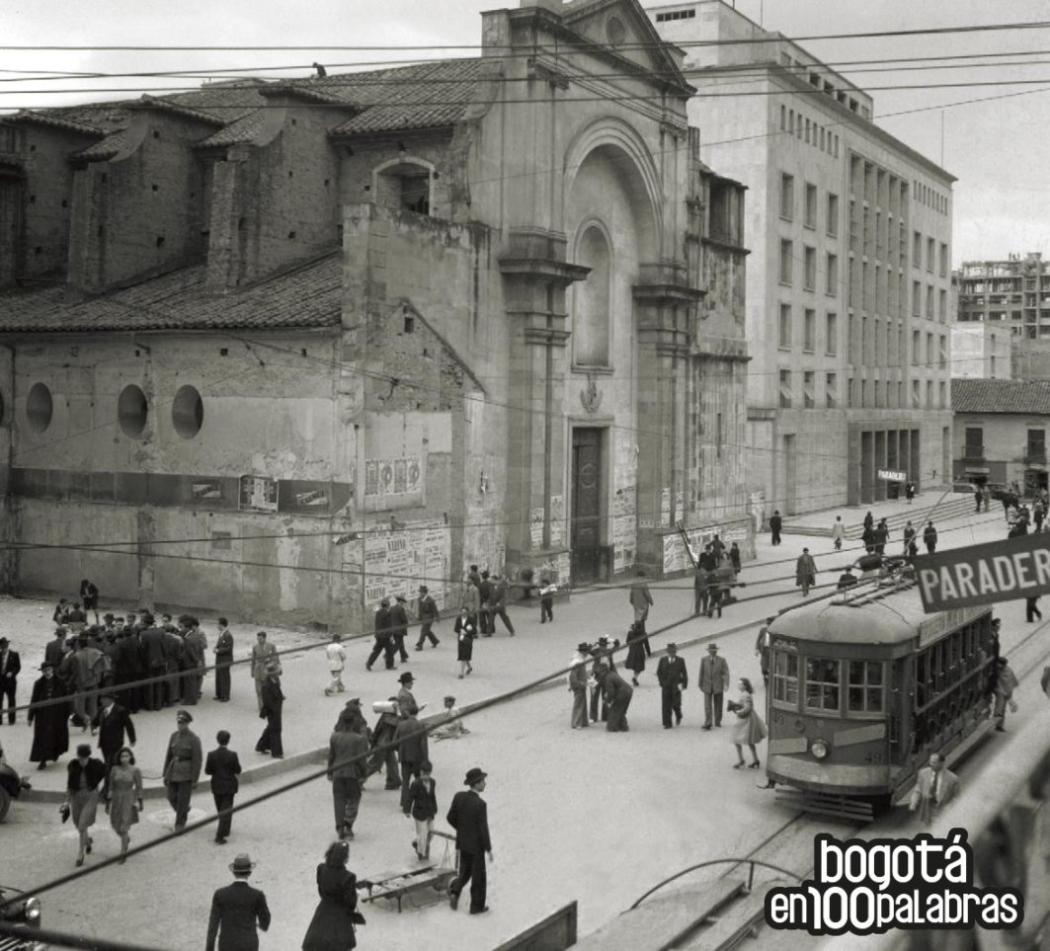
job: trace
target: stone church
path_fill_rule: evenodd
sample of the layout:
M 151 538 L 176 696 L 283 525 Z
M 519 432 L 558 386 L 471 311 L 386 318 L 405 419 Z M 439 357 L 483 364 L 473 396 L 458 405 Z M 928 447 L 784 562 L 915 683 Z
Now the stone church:
M 516 579 L 548 573 L 562 585 L 584 586 L 644 567 L 657 577 L 689 567 L 681 529 L 695 542 L 716 531 L 751 548 L 744 473 L 745 390 L 743 186 L 699 162 L 700 130 L 688 128 L 680 50 L 661 41 L 635 0 L 522 0 L 521 7 L 483 13 L 480 57 L 269 83 L 245 78 L 166 96 L 18 113 L 0 123 L 0 467 L 5 535 L 20 545 L 4 554 L 3 581 L 10 590 L 74 593 L 81 578 L 95 579 L 106 600 L 175 605 L 354 630 L 365 626 L 379 599 L 428 585 L 443 606 L 456 605 L 466 567 L 474 563 Z

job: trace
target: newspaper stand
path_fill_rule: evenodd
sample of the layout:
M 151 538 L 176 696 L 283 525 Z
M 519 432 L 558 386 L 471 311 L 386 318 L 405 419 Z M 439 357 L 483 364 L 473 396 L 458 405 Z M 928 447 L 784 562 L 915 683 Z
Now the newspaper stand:
M 403 872 L 388 871 L 365 877 L 357 887 L 368 892 L 361 903 L 374 902 L 381 899 L 396 903 L 399 914 L 403 909 L 403 902 L 407 897 L 411 907 L 420 907 L 432 904 L 446 897 L 448 893 L 448 888 L 457 873 L 451 854 L 454 850 L 454 837 L 435 829 L 431 834 L 436 838 L 443 838 L 445 843 L 440 864 L 430 864 Z

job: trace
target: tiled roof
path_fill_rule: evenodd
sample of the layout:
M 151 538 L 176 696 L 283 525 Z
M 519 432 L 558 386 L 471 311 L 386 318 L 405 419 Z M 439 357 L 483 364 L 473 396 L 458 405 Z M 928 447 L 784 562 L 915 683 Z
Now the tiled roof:
M 448 60 L 364 73 L 347 74 L 322 80 L 330 85 L 339 84 L 345 87 L 349 101 L 365 110 L 333 129 L 331 133 L 345 135 L 369 132 L 430 128 L 449 125 L 462 119 L 471 105 L 476 103 L 486 81 L 494 76 L 498 65 L 482 58 Z
M 129 137 L 127 129 L 122 129 L 106 136 L 101 140 L 80 151 L 76 156 L 91 161 L 98 161 L 111 158 L 116 155 L 126 147 Z
M 1050 415 L 1050 383 L 991 379 L 965 379 L 951 380 L 952 409 L 956 413 Z
M 219 130 L 209 137 L 195 144 L 195 148 L 219 147 L 252 142 L 263 129 L 265 113 L 261 108 L 241 117 Z
M 0 334 L 132 330 L 182 330 L 335 326 L 340 322 L 342 285 L 341 254 L 336 252 L 269 278 L 250 287 L 226 291 L 209 289 L 204 284 L 206 272 L 203 266 L 188 267 L 99 297 L 76 301 L 69 300 L 66 287 L 60 286 L 31 291 L 15 290 L 0 292 Z

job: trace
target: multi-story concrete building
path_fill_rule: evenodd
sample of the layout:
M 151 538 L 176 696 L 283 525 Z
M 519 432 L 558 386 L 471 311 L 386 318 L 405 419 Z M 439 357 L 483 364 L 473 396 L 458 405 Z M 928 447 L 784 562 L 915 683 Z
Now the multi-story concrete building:
M 972 323 L 952 323 L 950 334 L 951 378 L 1011 379 L 1014 375 L 1012 371 L 1013 355 L 1010 333 L 998 324 Z
M 838 503 L 857 504 L 883 498 L 894 489 L 877 475 L 880 469 L 903 470 L 919 486 L 946 482 L 952 470 L 948 314 L 953 176 L 872 122 L 872 97 L 781 34 L 768 32 L 720 0 L 701 1 L 649 7 L 656 28 L 665 39 L 685 45 L 684 74 L 699 92 L 689 103 L 690 120 L 701 128 L 703 160 L 742 181 L 749 189 L 745 234 L 751 252 L 747 273 L 747 332 L 753 357 L 748 374 L 749 472 L 752 488 L 765 493 L 767 508 L 794 513 Z
M 1050 262 L 1044 261 L 1041 252 L 1031 252 L 1024 254 L 1010 254 L 1006 260 L 964 262 L 955 274 L 959 298 L 958 322 L 963 323 L 982 323 L 1001 328 L 1002 333 L 1029 340 L 1050 337 Z
M 697 537 L 716 530 L 750 547 L 745 472 L 744 187 L 702 165 L 677 52 L 663 43 L 635 0 L 534 3 L 484 14 L 482 56 L 382 71 L 269 83 L 240 81 L 167 97 L 21 114 L 3 124 L 0 142 L 0 450 L 6 538 L 25 544 L 5 556 L 10 585 L 70 593 L 84 576 L 96 579 L 108 597 L 347 625 L 359 624 L 385 595 L 414 595 L 424 581 L 443 605 L 456 604 L 465 566 L 473 562 L 518 578 L 525 569 L 580 584 L 645 566 L 660 575 L 687 567 L 679 525 Z

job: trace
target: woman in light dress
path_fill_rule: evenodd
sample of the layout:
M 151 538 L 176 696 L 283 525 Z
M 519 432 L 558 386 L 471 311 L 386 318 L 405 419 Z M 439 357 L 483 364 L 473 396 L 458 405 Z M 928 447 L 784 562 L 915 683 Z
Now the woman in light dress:
M 737 701 L 729 705 L 730 711 L 736 714 L 737 720 L 733 729 L 731 739 L 736 748 L 738 761 L 734 766 L 735 770 L 744 767 L 755 769 L 760 768 L 760 761 L 757 754 L 756 745 L 767 736 L 766 727 L 754 704 L 753 689 L 749 678 L 740 678 L 739 683 L 740 695 Z M 742 748 L 745 744 L 749 747 L 752 759 L 751 764 L 745 764 Z
M 111 826 L 120 838 L 121 844 L 121 863 L 123 863 L 129 846 L 131 826 L 139 821 L 139 813 L 143 807 L 143 789 L 141 772 L 135 765 L 135 760 L 131 748 L 123 747 L 118 752 L 110 772 L 109 789 L 109 798 L 106 806 Z

